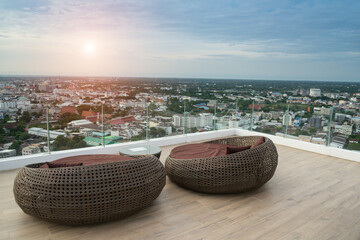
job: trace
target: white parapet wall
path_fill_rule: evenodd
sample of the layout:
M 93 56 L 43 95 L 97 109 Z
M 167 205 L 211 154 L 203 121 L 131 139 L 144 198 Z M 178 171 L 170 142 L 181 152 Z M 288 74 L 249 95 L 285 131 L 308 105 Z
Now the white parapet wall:
M 290 147 L 320 154 L 335 157 L 353 161 L 360 162 L 360 151 L 354 151 L 343 149 L 333 147 L 329 147 L 322 145 L 293 139 L 280 136 L 277 136 L 251 131 L 240 129 L 236 129 L 236 135 L 240 136 L 259 135 L 265 136 L 272 140 L 276 144 Z
M 190 134 L 151 139 L 148 141 L 143 140 L 139 141 L 108 145 L 105 147 L 100 146 L 98 147 L 90 147 L 78 149 L 59 151 L 51 152 L 51 154 L 45 153 L 33 154 L 35 155 L 22 156 L 0 159 L 0 171 L 19 168 L 29 164 L 53 161 L 61 158 L 80 155 L 95 154 L 118 154 L 120 148 L 127 146 L 134 146 L 146 144 L 150 144 L 158 147 L 180 144 L 202 141 L 238 135 L 238 136 L 261 135 L 270 138 L 275 144 L 282 145 L 294 148 L 326 155 L 345 159 L 360 162 L 360 152 L 352 151 L 330 147 L 320 145 L 301 141 L 257 132 L 233 128 L 235 129 L 229 129 L 199 133 L 194 133 Z
M 43 162 L 48 162 L 56 160 L 61 158 L 80 155 L 97 154 L 119 154 L 119 149 L 123 147 L 130 146 L 128 147 L 140 145 L 149 144 L 160 147 L 165 146 L 187 143 L 191 142 L 204 141 L 210 139 L 222 138 L 229 136 L 234 136 L 236 133 L 236 129 L 224 129 L 226 130 L 210 131 L 212 132 L 194 133 L 185 135 L 181 135 L 159 138 L 151 139 L 148 141 L 143 140 L 139 141 L 122 143 L 118 144 L 106 145 L 106 147 L 101 146 L 76 149 L 50 152 L 51 154 L 46 153 L 42 153 L 24 156 L 11 157 L 7 158 L 0 159 L 0 170 L 6 170 L 20 168 L 26 165 L 31 164 Z

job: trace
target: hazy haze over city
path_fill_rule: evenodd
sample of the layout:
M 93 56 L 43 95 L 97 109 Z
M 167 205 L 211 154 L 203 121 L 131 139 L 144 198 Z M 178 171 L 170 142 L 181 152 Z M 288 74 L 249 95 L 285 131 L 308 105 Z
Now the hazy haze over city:
M 23 74 L 40 75 L 88 75 L 156 77 L 193 77 L 314 80 L 359 81 L 360 70 L 360 3 L 356 1 L 227 1 L 127 1 L 81 1 L 0 1 L 0 74 L 5 75 Z

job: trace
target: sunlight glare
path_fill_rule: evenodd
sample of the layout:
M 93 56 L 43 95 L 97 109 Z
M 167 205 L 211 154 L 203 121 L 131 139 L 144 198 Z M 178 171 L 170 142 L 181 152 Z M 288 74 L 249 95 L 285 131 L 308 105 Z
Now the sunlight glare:
M 89 55 L 91 55 L 95 53 L 95 45 L 92 43 L 88 43 L 84 45 L 84 52 Z

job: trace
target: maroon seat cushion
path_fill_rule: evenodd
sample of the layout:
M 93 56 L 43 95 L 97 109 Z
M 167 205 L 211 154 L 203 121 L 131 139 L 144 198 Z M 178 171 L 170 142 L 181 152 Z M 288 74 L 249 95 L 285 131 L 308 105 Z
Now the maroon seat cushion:
M 47 162 L 43 165 L 47 165 L 46 169 L 47 168 L 53 168 L 66 167 L 81 166 L 83 165 L 82 162 L 76 163 L 77 162 L 71 163 L 59 163 L 51 162 Z M 43 166 L 39 167 L 42 168 L 42 167 Z
M 253 145 L 252 144 L 250 149 L 252 149 L 264 143 L 265 142 L 265 138 L 263 137 L 259 138 Z
M 50 162 L 44 164 L 39 167 L 42 168 L 51 168 L 51 166 L 56 167 L 60 167 L 81 166 L 85 166 L 98 164 L 109 163 L 120 161 L 131 160 L 136 158 L 134 158 L 129 156 L 119 155 L 95 154 L 97 155 L 84 155 L 68 157 L 60 159 Z
M 227 145 L 222 144 L 204 143 L 199 143 L 197 144 L 189 144 L 176 147 L 171 151 L 170 156 L 171 158 L 180 159 L 185 159 L 206 158 L 220 156 L 224 156 L 224 155 L 233 153 L 245 150 L 250 148 L 250 146 L 241 147 L 237 146 Z
M 228 145 L 227 148 L 227 154 L 237 153 L 238 152 L 246 150 L 251 148 L 251 145 L 245 146 L 236 146 Z

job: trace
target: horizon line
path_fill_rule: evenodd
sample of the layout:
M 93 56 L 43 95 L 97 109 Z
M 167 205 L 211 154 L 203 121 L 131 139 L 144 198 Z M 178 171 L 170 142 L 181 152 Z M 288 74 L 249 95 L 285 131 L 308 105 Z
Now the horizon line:
M 131 76 L 127 76 L 105 75 L 59 75 L 61 74 L 56 75 L 34 74 L 11 74 L 13 75 L 5 74 L 0 74 L 0 78 L 21 77 L 28 77 L 32 78 L 37 77 L 77 77 L 100 78 L 129 78 L 138 79 L 142 78 L 147 79 L 187 79 L 210 80 L 221 80 L 244 81 L 292 81 L 299 82 L 303 81 L 310 82 L 330 82 L 353 83 L 359 83 L 360 79 L 358 80 L 343 80 L 345 81 L 337 80 L 320 80 L 300 79 L 302 80 L 296 79 L 270 79 L 248 78 L 231 78 L 223 77 L 225 78 L 211 77 L 153 77 L 135 76 L 137 77 Z

